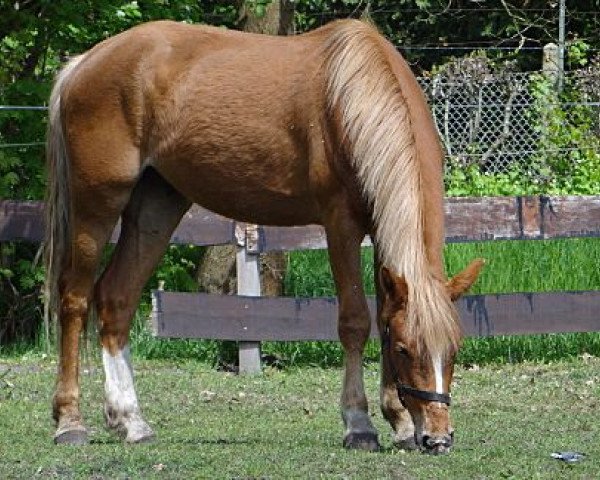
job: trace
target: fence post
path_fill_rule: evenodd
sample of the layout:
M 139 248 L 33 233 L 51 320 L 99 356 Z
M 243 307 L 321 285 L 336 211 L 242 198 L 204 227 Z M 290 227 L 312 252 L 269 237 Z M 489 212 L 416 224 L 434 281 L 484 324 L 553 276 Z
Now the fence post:
M 542 72 L 551 80 L 554 86 L 558 86 L 560 76 L 559 53 L 559 47 L 554 43 L 547 43 L 543 48 Z
M 260 275 L 260 257 L 258 247 L 258 227 L 255 225 L 243 224 L 236 224 L 236 234 L 237 244 L 236 261 L 237 283 L 237 294 L 244 296 L 261 296 Z M 239 374 L 253 374 L 261 372 L 260 353 L 260 342 L 239 341 Z
M 157 289 L 159 293 L 152 292 L 151 297 L 151 303 L 152 309 L 150 314 L 148 318 L 149 326 L 150 331 L 155 335 L 156 335 L 159 329 L 159 323 L 161 311 L 159 300 L 160 292 L 164 292 L 164 288 L 165 280 L 159 280 Z

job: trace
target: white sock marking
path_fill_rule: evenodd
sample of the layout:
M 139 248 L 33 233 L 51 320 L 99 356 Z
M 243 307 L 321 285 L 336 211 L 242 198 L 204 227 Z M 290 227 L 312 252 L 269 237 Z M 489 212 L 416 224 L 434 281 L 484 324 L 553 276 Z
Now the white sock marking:
M 116 355 L 112 356 L 106 349 L 103 349 L 103 362 L 105 374 L 105 391 L 107 403 L 114 412 L 120 417 L 128 417 L 139 412 L 138 403 L 134 387 L 132 366 L 131 366 L 129 345 L 122 350 L 118 351 Z

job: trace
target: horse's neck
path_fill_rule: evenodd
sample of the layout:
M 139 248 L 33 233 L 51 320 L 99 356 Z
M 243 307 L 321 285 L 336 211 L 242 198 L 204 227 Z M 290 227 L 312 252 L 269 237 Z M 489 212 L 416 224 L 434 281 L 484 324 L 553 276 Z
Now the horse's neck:
M 430 157 L 429 161 L 421 162 L 422 170 L 424 225 L 423 234 L 426 252 L 426 255 L 430 270 L 435 276 L 441 279 L 445 279 L 445 270 L 443 256 L 445 238 L 444 225 L 444 205 L 443 188 L 436 184 L 441 181 L 439 173 L 433 172 L 428 172 L 433 166 L 435 159 Z

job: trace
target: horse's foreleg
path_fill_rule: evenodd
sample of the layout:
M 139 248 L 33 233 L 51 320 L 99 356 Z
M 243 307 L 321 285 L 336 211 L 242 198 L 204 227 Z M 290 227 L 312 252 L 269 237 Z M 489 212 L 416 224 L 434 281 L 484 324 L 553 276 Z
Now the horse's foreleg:
M 379 447 L 377 432 L 369 417 L 367 400 L 364 388 L 362 363 L 364 347 L 369 335 L 371 321 L 362 282 L 360 254 L 360 246 L 365 232 L 358 222 L 355 222 L 346 210 L 339 209 L 334 211 L 326 226 L 330 260 L 339 299 L 339 318 L 338 331 L 345 353 L 345 370 L 341 400 L 342 417 L 345 425 L 344 446 L 348 448 L 357 448 L 376 451 Z
M 154 433 L 142 417 L 133 383 L 133 374 L 129 351 L 129 328 L 144 286 L 164 252 L 172 232 L 187 209 L 191 204 L 176 191 L 154 171 L 149 168 L 140 180 L 123 215 L 121 236 L 110 263 L 97 284 L 95 296 L 98 310 L 105 376 L 105 418 L 108 426 L 122 434 L 127 442 L 135 443 L 151 439 Z
M 399 399 L 395 382 L 390 364 L 389 356 L 390 352 L 385 350 L 382 345 L 381 356 L 380 405 L 383 416 L 389 422 L 393 429 L 393 440 L 394 444 L 401 448 L 413 450 L 417 448 L 414 438 L 414 425 L 411 417 L 408 411 L 401 403 Z M 379 280 L 379 273 L 381 266 L 378 257 L 377 248 L 375 248 L 374 260 L 375 262 L 374 268 L 377 299 L 377 315 L 378 325 L 380 333 L 382 329 L 380 311 L 383 299 L 383 293 Z

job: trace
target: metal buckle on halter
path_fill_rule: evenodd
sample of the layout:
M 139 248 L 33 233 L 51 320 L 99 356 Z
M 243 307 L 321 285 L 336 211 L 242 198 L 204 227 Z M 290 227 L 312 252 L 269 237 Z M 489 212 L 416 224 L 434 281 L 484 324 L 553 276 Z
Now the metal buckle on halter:
M 390 357 L 389 360 L 392 371 L 393 379 L 395 383 L 400 402 L 404 405 L 404 396 L 408 395 L 425 401 L 442 403 L 450 406 L 451 402 L 451 397 L 449 393 L 441 393 L 417 389 L 408 385 L 401 383 Z M 389 325 L 386 325 L 381 338 L 382 349 L 387 348 L 391 357 L 391 340 Z

